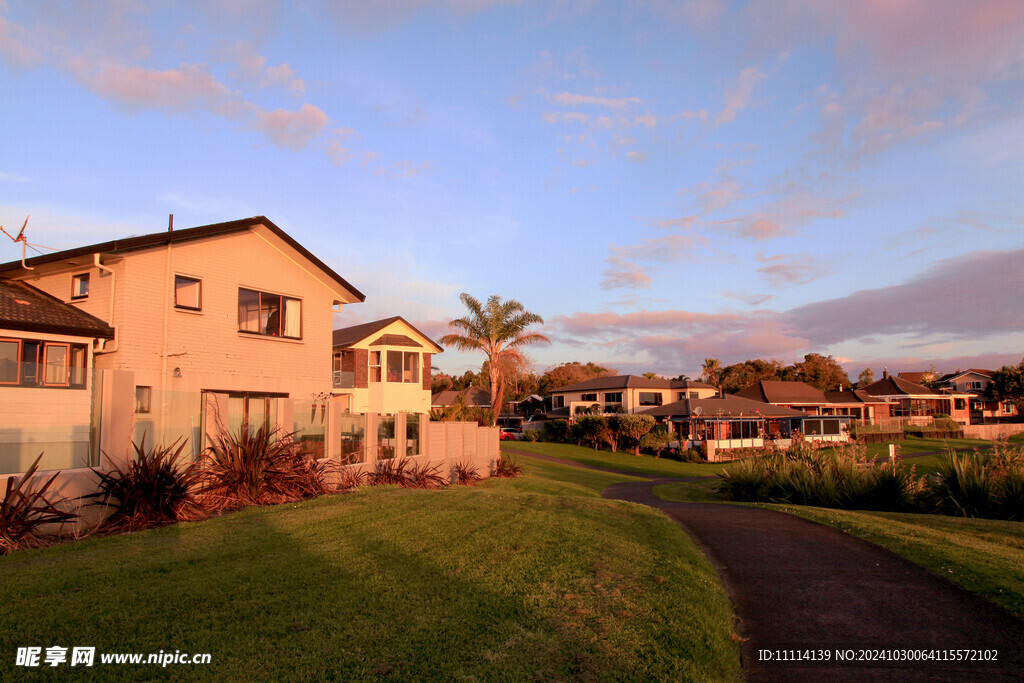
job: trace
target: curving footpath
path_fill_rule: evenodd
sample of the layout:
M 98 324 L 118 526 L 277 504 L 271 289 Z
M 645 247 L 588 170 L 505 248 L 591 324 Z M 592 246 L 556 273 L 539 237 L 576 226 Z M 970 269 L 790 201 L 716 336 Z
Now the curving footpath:
M 606 488 L 601 496 L 655 507 L 681 525 L 705 551 L 722 577 L 738 618 L 737 630 L 742 639 L 743 668 L 750 681 L 888 680 L 911 681 L 1024 680 L 1024 624 L 1012 614 L 882 548 L 832 528 L 782 513 L 753 507 L 713 503 L 678 503 L 660 500 L 651 492 L 654 485 L 680 479 L 657 478 L 645 481 L 617 483 Z M 997 652 L 997 661 L 956 660 L 975 653 Z M 896 661 L 891 658 L 919 657 L 923 654 L 939 661 Z M 566 464 L 582 465 L 558 458 L 544 457 Z M 853 661 L 837 661 L 839 656 L 852 657 Z M 538 455 L 519 451 L 530 458 Z

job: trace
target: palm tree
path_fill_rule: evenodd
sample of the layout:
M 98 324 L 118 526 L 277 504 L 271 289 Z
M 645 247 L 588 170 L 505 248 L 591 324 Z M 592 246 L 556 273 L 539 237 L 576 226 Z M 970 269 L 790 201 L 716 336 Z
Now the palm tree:
M 525 310 L 522 304 L 514 300 L 503 300 L 497 295 L 490 296 L 485 306 L 469 294 L 461 293 L 460 298 L 470 315 L 450 321 L 449 329 L 459 331 L 447 334 L 439 340 L 441 344 L 453 346 L 462 351 L 480 350 L 487 356 L 494 424 L 501 409 L 505 381 L 508 375 L 507 369 L 521 366 L 525 360 L 520 351 L 521 347 L 533 343 L 542 342 L 551 343 L 547 337 L 538 333 L 527 333 L 526 328 L 536 323 L 543 324 L 541 316 Z
M 716 358 L 706 358 L 702 368 L 702 381 L 720 389 L 720 376 L 722 369 L 721 362 Z

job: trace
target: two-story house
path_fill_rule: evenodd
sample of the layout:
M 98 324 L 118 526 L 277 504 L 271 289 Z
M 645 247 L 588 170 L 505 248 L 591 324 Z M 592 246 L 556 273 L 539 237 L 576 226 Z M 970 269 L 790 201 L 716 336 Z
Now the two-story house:
M 710 385 L 688 380 L 651 379 L 633 375 L 594 378 L 550 391 L 553 413 L 566 408 L 568 416 L 573 418 L 579 414 L 592 413 L 600 414 L 633 413 L 685 399 L 699 399 L 711 397 L 717 393 L 717 389 Z
M 401 412 L 427 414 L 431 407 L 431 364 L 433 355 L 444 351 L 436 343 L 400 316 L 333 330 L 333 394 L 349 397 L 348 411 L 354 413 L 367 413 L 396 414 Z
M 168 443 L 182 436 L 190 439 L 197 453 L 215 426 L 234 429 L 243 424 L 277 424 L 290 432 L 294 424 L 281 399 L 313 400 L 314 395 L 330 394 L 334 382 L 326 360 L 332 346 L 332 315 L 345 304 L 364 301 L 363 294 L 264 216 L 258 216 L 230 222 L 137 236 L 66 250 L 0 265 L 0 277 L 28 284 L 114 328 L 110 339 L 101 338 L 93 351 L 96 370 L 107 371 L 103 380 L 115 384 L 132 383 L 135 419 L 127 421 L 135 439 L 148 432 L 147 443 Z
M 942 376 L 937 381 L 940 391 L 970 395 L 970 415 L 972 424 L 982 424 L 986 422 L 994 422 L 1015 417 L 1017 413 L 1015 404 L 1010 401 L 1001 401 L 989 396 L 987 391 L 992 383 L 993 371 L 982 369 L 969 369 L 965 371 L 959 370 Z

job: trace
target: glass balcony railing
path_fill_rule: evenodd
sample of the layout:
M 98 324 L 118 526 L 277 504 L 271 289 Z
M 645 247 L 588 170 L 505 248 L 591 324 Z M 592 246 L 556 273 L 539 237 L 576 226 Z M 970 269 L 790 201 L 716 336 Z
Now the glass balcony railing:
M 354 388 L 354 372 L 334 371 L 333 374 L 333 384 L 334 388 Z

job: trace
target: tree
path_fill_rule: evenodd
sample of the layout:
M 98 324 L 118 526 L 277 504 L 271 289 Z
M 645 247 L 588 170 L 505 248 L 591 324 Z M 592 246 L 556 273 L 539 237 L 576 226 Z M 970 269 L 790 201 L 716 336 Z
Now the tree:
M 862 388 L 868 385 L 873 383 L 875 381 L 874 374 L 872 368 L 866 367 L 860 374 L 858 378 L 858 387 Z
M 658 373 L 652 372 L 644 372 L 643 374 L 642 372 L 642 377 L 649 379 L 658 379 L 661 377 Z
M 1024 358 L 1021 363 L 1014 366 L 1008 365 L 994 372 L 989 390 L 995 399 L 1013 402 L 1016 407 L 1018 415 L 1024 415 Z
M 701 381 L 716 387 L 720 387 L 720 376 L 722 369 L 721 362 L 716 358 L 705 358 L 702 370 Z
M 440 391 L 452 389 L 455 381 L 453 377 L 445 373 L 438 372 L 433 374 L 431 378 L 431 391 L 433 395 Z
M 800 381 L 815 387 L 823 391 L 836 389 L 840 386 L 851 386 L 851 381 L 847 373 L 838 362 L 831 355 L 825 356 L 815 353 L 806 354 L 803 361 L 795 364 L 784 369 L 782 379 Z
M 458 331 L 442 336 L 440 343 L 453 346 L 462 351 L 483 351 L 489 362 L 491 401 L 494 417 L 494 425 L 501 409 L 506 378 L 503 374 L 511 364 L 522 364 L 521 348 L 532 343 L 551 342 L 545 335 L 525 331 L 533 324 L 544 324 L 541 316 L 526 310 L 520 302 L 513 300 L 504 300 L 496 295 L 489 296 L 485 306 L 467 293 L 462 293 L 459 298 L 469 311 L 469 315 L 449 322 L 449 329 Z
M 726 393 L 735 393 L 755 384 L 760 381 L 778 380 L 782 377 L 783 366 L 781 362 L 776 360 L 770 360 L 754 359 L 728 366 L 721 370 L 719 377 L 722 391 Z
M 651 415 L 629 414 L 624 414 L 617 417 L 618 427 L 618 432 L 620 437 L 628 440 L 633 447 L 635 457 L 640 455 L 640 445 L 642 437 L 649 432 L 655 425 L 655 420 Z
M 584 364 L 573 360 L 573 362 L 563 363 L 548 370 L 540 377 L 539 386 L 540 393 L 546 395 L 556 389 L 590 379 L 617 375 L 617 370 L 604 367 L 591 362 Z

